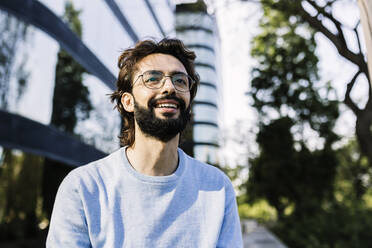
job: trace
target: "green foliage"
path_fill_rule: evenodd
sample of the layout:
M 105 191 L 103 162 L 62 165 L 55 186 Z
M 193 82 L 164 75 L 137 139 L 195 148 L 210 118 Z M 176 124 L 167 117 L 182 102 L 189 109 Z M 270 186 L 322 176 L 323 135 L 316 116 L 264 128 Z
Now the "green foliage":
M 40 195 L 41 193 L 42 159 L 38 156 L 24 153 L 15 153 L 8 149 L 4 149 L 2 154 L 3 158 L 0 170 L 0 240 L 34 238 L 38 230 L 37 226 L 43 220 L 43 215 L 39 208 L 41 201 Z
M 74 133 L 73 132 L 78 120 L 83 120 L 89 117 L 89 113 L 93 109 L 89 99 L 89 93 L 88 89 L 82 82 L 85 69 L 70 56 L 65 50 L 61 49 L 58 54 L 58 61 L 56 67 L 55 84 L 53 102 L 52 118 L 51 123 L 61 129 L 70 133 Z M 71 2 L 67 2 L 65 8 L 65 13 L 64 18 L 74 32 L 81 38 L 82 28 L 78 17 L 80 12 L 75 10 Z
M 207 6 L 203 0 L 199 0 L 194 3 L 177 4 L 176 7 L 176 11 L 177 13 L 182 12 L 189 12 L 193 13 L 202 12 L 207 12 Z
M 79 37 L 83 36 L 82 35 L 82 26 L 79 17 L 81 11 L 75 9 L 72 3 L 72 1 L 67 1 L 65 4 L 65 12 L 63 17 L 62 17 L 66 23 L 67 24 L 68 24 L 72 31 Z
M 67 52 L 61 49 L 61 50 L 58 54 L 58 60 L 56 68 L 55 84 L 53 102 L 53 110 L 51 123 L 65 131 L 72 133 L 79 119 L 82 120 L 89 117 L 89 113 L 92 109 L 92 106 L 89 100 L 89 92 L 87 87 L 82 84 L 82 79 L 84 68 L 77 63 Z
M 41 163 L 40 157 L 13 151 L 9 149 L 3 148 L 0 153 L 0 240 L 29 238 L 35 235 L 37 228 L 37 224 L 41 217 L 36 210 L 40 193 Z M 27 51 L 18 48 L 27 38 L 28 25 L 10 14 L 6 12 L 0 11 L 0 109 L 8 109 L 9 105 L 14 104 L 22 96 L 27 83 L 29 74 L 25 66 L 27 63 Z M 22 56 L 22 61 L 17 63 L 16 56 Z M 11 86 L 14 81 L 19 84 Z
M 319 248 L 331 248 L 335 247 L 340 248 L 354 248 L 371 247 L 371 241 L 370 230 L 372 227 L 372 212 L 370 209 L 360 208 L 351 208 L 340 205 L 333 205 L 330 208 L 313 213 L 309 216 L 297 217 L 299 216 L 290 216 L 282 221 L 277 223 L 272 229 L 288 247 L 295 248 L 314 247 Z
M 270 0 L 262 0 L 264 13 L 260 23 L 261 33 L 253 39 L 251 54 L 258 61 L 252 72 L 252 89 L 251 96 L 259 116 L 259 131 L 257 135 L 257 142 L 260 148 L 258 156 L 250 160 L 249 178 L 246 184 L 246 194 L 241 201 L 240 211 L 242 216 L 249 217 L 259 216 L 260 220 L 264 220 L 261 213 L 247 210 L 263 201 L 275 208 L 277 219 L 271 229 L 291 248 L 330 247 L 370 247 L 371 239 L 367 230 L 371 229 L 372 211 L 371 172 L 366 158 L 360 155 L 359 148 L 354 141 L 337 150 L 333 146 L 339 137 L 332 131 L 338 116 L 338 102 L 332 98 L 333 90 L 329 83 L 321 84 L 319 80 L 314 30 L 295 14 L 302 1 Z M 322 145 L 315 148 L 309 146 L 305 133 L 314 133 L 312 139 L 322 140 Z
M 277 210 L 279 219 L 283 218 L 285 209 L 294 206 L 294 214 L 299 214 L 310 211 L 315 211 L 324 199 L 332 197 L 333 183 L 337 162 L 335 153 L 331 148 L 332 143 L 337 140 L 337 136 L 332 130 L 338 115 L 338 102 L 329 100 L 328 95 L 332 89 L 328 86 L 324 87 L 326 94 L 323 99 L 317 91 L 322 87 L 314 87 L 319 79 L 317 66 L 318 60 L 315 54 L 316 45 L 313 30 L 308 26 L 301 23 L 296 19 L 292 19 L 283 13 L 270 8 L 272 1 L 263 2 L 264 15 L 260 21 L 261 33 L 253 39 L 252 56 L 258 60 L 257 66 L 252 70 L 252 90 L 251 95 L 254 101 L 254 105 L 264 122 L 269 124 L 261 123 L 257 139 L 260 149 L 260 155 L 251 160 L 250 176 L 247 185 L 247 191 L 251 202 L 257 199 L 264 198 Z M 324 139 L 323 149 L 312 151 L 307 147 L 306 140 L 302 138 L 294 140 L 293 129 L 302 137 L 307 124 L 315 132 Z M 278 114 L 279 118 L 272 120 L 273 112 Z
M 253 204 L 241 203 L 238 207 L 239 215 L 241 219 L 254 219 L 258 221 L 260 223 L 268 223 L 273 222 L 277 220 L 277 214 L 275 208 L 271 207 L 265 200 L 260 200 L 262 201 L 258 201 Z
M 328 83 L 321 85 L 319 80 L 314 31 L 298 12 L 303 1 L 279 0 L 261 0 L 264 12 L 260 23 L 261 33 L 254 38 L 251 53 L 258 63 L 252 71 L 252 89 L 251 96 L 260 118 L 257 140 L 260 150 L 259 155 L 250 160 L 249 178 L 245 185 L 247 194 L 239 199 L 241 215 L 248 217 L 259 216 L 262 221 L 262 213 L 247 210 L 263 201 L 275 208 L 277 219 L 274 225 L 270 225 L 272 231 L 290 248 L 328 248 L 371 247 L 372 239 L 369 232 L 372 226 L 372 194 L 371 185 L 372 171 L 365 155 L 361 155 L 360 148 L 354 140 L 339 149 L 333 149 L 338 137 L 332 130 L 338 117 L 338 102 L 332 98 L 333 90 Z M 310 130 L 324 143 L 321 148 L 310 148 L 304 134 L 305 130 Z M 315 1 L 308 1 L 315 5 Z
M 58 54 L 58 59 L 56 67 L 55 80 L 55 84 L 53 100 L 53 106 L 51 124 L 66 132 L 73 134 L 76 126 L 77 122 L 88 118 L 92 107 L 89 97 L 89 92 L 87 87 L 82 84 L 83 78 L 84 68 L 73 59 L 65 50 L 61 49 Z M 72 168 L 69 166 L 50 159 L 45 159 L 43 175 L 42 191 L 43 203 L 43 208 L 45 215 L 49 218 L 51 214 L 55 197 L 58 187 L 62 180 Z M 82 33 L 82 29 L 79 17 L 80 12 L 74 9 L 72 2 L 68 1 L 65 6 L 65 13 L 63 18 L 73 31 L 81 38 Z
M 337 163 L 335 154 L 331 149 L 326 149 L 315 151 L 310 151 L 303 142 L 298 150 L 295 149 L 295 143 L 290 130 L 293 124 L 292 120 L 287 117 L 272 121 L 269 125 L 262 125 L 259 133 L 257 137 L 261 152 L 259 156 L 251 160 L 251 164 L 249 178 L 247 186 L 248 197 L 251 203 L 258 199 L 266 199 L 277 211 L 279 220 L 285 217 L 285 210 L 290 207 L 294 207 L 293 214 L 299 215 L 308 214 L 315 211 L 321 206 L 321 202 L 327 198 L 332 198 L 334 176 Z
M 372 196 L 371 192 L 367 191 L 372 188 L 371 187 L 372 170 L 369 165 L 367 158 L 360 153 L 359 146 L 356 140 L 350 140 L 349 143 L 344 146 L 338 150 L 338 156 L 339 164 L 337 172 L 337 176 L 335 186 L 335 194 L 337 201 L 347 206 L 351 207 L 357 203 L 365 200 L 362 198 Z
M 315 85 L 319 79 L 317 63 L 318 59 L 315 53 L 316 44 L 314 37 L 314 32 L 308 25 L 301 23 L 294 17 L 289 18 L 285 13 L 271 9 L 271 3 L 267 4 L 263 4 L 264 15 L 260 21 L 261 33 L 253 39 L 251 54 L 256 60 L 258 64 L 253 68 L 251 85 L 252 89 L 250 93 L 254 101 L 253 105 L 262 117 L 272 115 L 274 111 L 281 116 L 290 115 L 294 121 L 309 124 L 311 128 L 318 132 L 320 136 L 327 138 L 330 143 L 337 139 L 336 135 L 331 131 L 338 116 L 338 102 L 328 99 L 333 90 L 330 86 L 322 87 L 324 93 L 324 97 L 319 94 L 320 87 Z

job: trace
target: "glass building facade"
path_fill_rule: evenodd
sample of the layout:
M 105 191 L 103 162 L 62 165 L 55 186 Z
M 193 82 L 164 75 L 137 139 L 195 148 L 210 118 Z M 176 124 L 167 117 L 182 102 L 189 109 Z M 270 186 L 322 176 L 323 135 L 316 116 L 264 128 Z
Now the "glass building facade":
M 89 119 L 78 123 L 75 130 L 82 137 L 82 141 L 89 144 L 106 153 L 113 151 L 119 146 L 117 139 L 120 125 L 120 119 L 116 111 L 112 111 L 112 106 L 107 95 L 115 88 L 115 79 L 118 73 L 117 59 L 121 51 L 132 46 L 139 40 L 147 38 L 160 39 L 164 37 L 177 37 L 183 40 L 188 47 L 197 53 L 196 69 L 202 79 L 193 107 L 194 116 L 192 136 L 193 152 L 195 157 L 205 162 L 218 163 L 218 128 L 219 118 L 218 105 L 220 101 L 219 89 L 219 57 L 218 53 L 219 43 L 216 21 L 213 16 L 207 14 L 205 6 L 200 0 L 195 4 L 176 4 L 169 0 L 96 0 L 92 1 L 82 0 L 70 1 L 76 10 L 80 11 L 79 18 L 82 28 L 82 38 L 77 37 L 71 30 L 63 18 L 66 1 L 32 0 L 0 1 L 0 17 L 25 24 L 27 31 L 25 36 L 14 44 L 14 52 L 6 107 L 2 107 L 6 112 L 18 115 L 41 124 L 47 129 L 51 119 L 55 75 L 58 51 L 63 48 L 87 70 L 83 77 L 83 84 L 89 88 L 89 97 L 94 108 Z M 27 76 L 25 80 L 24 93 L 20 96 L 17 72 L 17 68 L 21 68 Z M 199 6 L 201 4 L 202 8 L 191 11 L 187 6 Z M 19 8 L 20 4 L 26 7 Z M 0 141 L 0 145 L 6 144 Z
M 108 96 L 115 87 L 115 79 L 118 73 L 117 62 L 118 57 L 123 50 L 134 45 L 138 40 L 149 38 L 158 40 L 164 37 L 175 37 L 174 20 L 175 5 L 167 0 L 142 0 L 138 1 L 126 0 L 96 0 L 92 1 L 80 0 L 69 1 L 27 0 L 0 1 L 0 13 L 4 30 L 13 29 L 8 35 L 15 33 L 19 25 L 5 26 L 8 20 L 18 23 L 23 23 L 27 28 L 26 36 L 16 41 L 13 46 L 14 54 L 8 58 L 12 63 L 10 70 L 12 72 L 7 83 L 7 104 L 0 108 L 7 113 L 23 117 L 42 125 L 47 133 L 51 119 L 53 100 L 53 94 L 58 53 L 61 48 L 65 49 L 70 55 L 84 67 L 86 71 L 83 75 L 83 83 L 89 90 L 89 98 L 94 108 L 89 119 L 78 123 L 74 131 L 82 137 L 83 143 L 87 143 L 106 153 L 113 151 L 119 147 L 117 136 L 120 128 L 120 119 L 118 113 L 113 108 Z M 66 2 L 71 2 L 76 10 L 80 11 L 79 18 L 82 28 L 82 34 L 81 38 L 74 34 L 64 19 L 65 6 Z M 17 71 L 21 66 L 26 75 L 23 95 L 17 94 L 19 86 L 18 82 Z M 40 155 L 51 155 L 50 151 L 41 151 L 34 140 L 35 147 L 17 147 L 23 150 L 27 150 Z M 12 148 L 18 145 L 2 140 L 0 145 Z M 9 126 L 3 126 L 4 131 Z M 1 38 L 5 40 L 3 33 Z

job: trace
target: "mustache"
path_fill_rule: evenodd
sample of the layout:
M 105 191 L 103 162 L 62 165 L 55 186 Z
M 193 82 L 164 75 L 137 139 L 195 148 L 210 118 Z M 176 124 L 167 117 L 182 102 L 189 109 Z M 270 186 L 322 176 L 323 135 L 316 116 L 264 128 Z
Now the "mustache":
M 185 102 L 181 99 L 177 97 L 174 95 L 168 95 L 158 98 L 153 98 L 149 100 L 148 105 L 149 108 L 154 108 L 156 105 L 157 101 L 162 100 L 173 100 L 177 102 L 181 110 L 183 110 L 187 107 L 186 106 Z

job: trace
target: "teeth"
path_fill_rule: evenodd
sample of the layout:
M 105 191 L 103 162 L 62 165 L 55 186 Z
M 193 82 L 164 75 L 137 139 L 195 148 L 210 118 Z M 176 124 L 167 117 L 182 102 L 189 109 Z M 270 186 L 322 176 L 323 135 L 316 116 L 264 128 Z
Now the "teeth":
M 157 105 L 157 107 L 162 108 L 177 108 L 177 105 L 175 104 L 167 103 L 163 103 L 165 104 L 161 104 Z

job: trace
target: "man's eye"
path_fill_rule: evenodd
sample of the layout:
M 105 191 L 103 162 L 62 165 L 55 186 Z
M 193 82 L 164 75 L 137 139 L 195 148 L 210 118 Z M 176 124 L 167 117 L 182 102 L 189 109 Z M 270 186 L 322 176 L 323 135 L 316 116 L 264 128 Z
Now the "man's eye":
M 158 78 L 156 77 L 152 77 L 147 80 L 149 81 L 158 81 Z
M 187 77 L 185 77 L 182 75 L 176 75 L 174 76 L 173 77 L 173 82 L 176 84 L 186 86 L 188 83 Z
M 158 82 L 159 81 L 159 77 L 153 76 L 149 76 L 151 77 L 146 78 L 145 82 Z
M 176 80 L 175 78 L 175 83 L 185 85 L 187 84 L 187 81 L 181 78 L 177 78 Z

